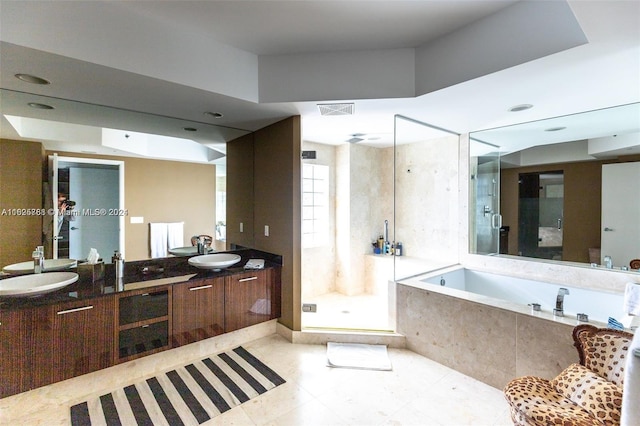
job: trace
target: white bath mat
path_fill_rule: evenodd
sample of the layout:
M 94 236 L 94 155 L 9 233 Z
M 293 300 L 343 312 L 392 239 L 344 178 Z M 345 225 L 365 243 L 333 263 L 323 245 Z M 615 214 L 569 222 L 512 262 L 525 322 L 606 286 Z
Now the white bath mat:
M 328 366 L 334 367 L 379 370 L 392 370 L 391 362 L 388 356 L 386 345 L 357 344 L 353 343 L 341 343 L 327 342 L 327 360 Z

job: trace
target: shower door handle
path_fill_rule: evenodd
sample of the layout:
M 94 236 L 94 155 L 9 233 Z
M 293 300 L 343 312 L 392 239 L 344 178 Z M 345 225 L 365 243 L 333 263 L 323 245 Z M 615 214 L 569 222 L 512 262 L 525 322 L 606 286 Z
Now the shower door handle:
M 562 219 L 560 218 L 558 219 L 557 220 L 557 229 L 560 230 L 562 229 Z
M 502 226 L 502 216 L 499 214 L 493 214 L 491 218 L 491 225 L 493 229 L 500 229 Z

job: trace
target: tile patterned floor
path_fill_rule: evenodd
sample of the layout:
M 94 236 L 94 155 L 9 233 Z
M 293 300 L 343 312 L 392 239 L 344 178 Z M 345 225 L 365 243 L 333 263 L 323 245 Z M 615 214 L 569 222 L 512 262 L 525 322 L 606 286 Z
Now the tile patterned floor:
M 285 379 L 286 383 L 219 416 L 208 421 L 203 425 L 264 425 L 268 426 L 305 425 L 378 425 L 382 426 L 411 425 L 511 425 L 507 405 L 500 391 L 407 350 L 389 348 L 389 354 L 394 371 L 378 371 L 330 368 L 326 366 L 326 346 L 293 344 L 276 334 L 243 344 L 245 348 L 262 360 Z M 0 424 L 15 425 L 69 425 L 69 404 L 43 405 L 30 416 L 18 419 L 4 418 L 0 410 Z M 78 388 L 79 393 L 88 391 Z

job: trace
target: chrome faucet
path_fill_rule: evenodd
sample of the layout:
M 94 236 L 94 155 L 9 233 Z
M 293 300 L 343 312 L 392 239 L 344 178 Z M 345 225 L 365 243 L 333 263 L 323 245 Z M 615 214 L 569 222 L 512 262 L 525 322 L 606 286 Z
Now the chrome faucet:
M 605 268 L 610 269 L 614 268 L 613 267 L 612 261 L 612 257 L 607 255 L 608 256 L 604 256 L 604 262 Z
M 554 310 L 553 311 L 554 316 L 558 316 L 560 317 L 564 316 L 563 310 L 563 306 L 564 296 L 570 294 L 568 289 L 566 288 L 559 288 L 559 289 L 556 301 L 556 306 Z
M 32 256 L 34 263 L 34 273 L 40 273 L 44 272 L 44 248 L 43 246 L 39 246 L 33 251 Z

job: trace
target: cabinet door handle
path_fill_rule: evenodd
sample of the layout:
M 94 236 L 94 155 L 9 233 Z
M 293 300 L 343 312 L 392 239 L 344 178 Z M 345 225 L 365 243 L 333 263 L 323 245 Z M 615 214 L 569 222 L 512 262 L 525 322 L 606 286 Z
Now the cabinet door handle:
M 244 282 L 249 281 L 256 280 L 259 278 L 256 276 L 252 276 L 254 277 L 242 278 L 244 279 L 239 279 L 238 282 Z
M 205 285 L 201 286 L 189 288 L 189 291 L 195 291 L 210 288 L 213 286 L 211 285 Z
M 91 309 L 93 308 L 93 305 L 88 305 L 90 306 L 87 306 L 71 309 L 59 311 L 58 310 L 57 315 L 62 315 L 75 312 Z

